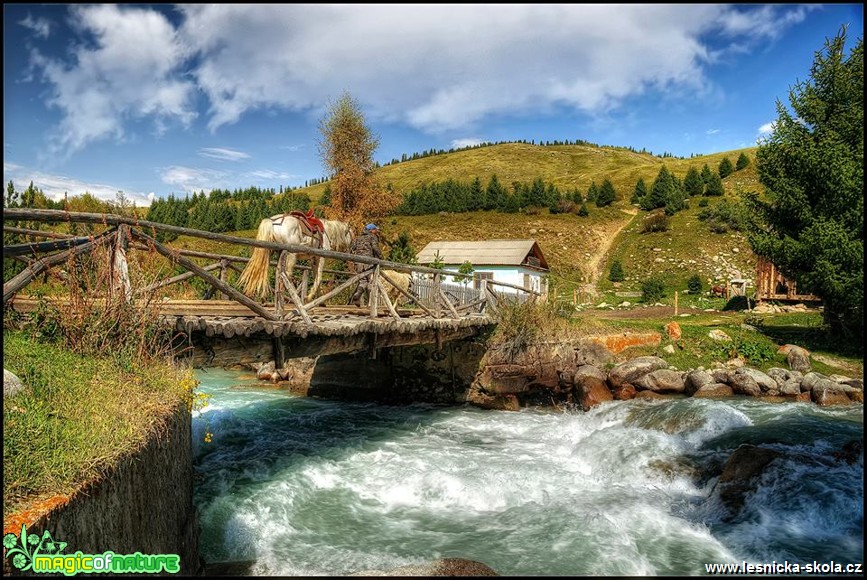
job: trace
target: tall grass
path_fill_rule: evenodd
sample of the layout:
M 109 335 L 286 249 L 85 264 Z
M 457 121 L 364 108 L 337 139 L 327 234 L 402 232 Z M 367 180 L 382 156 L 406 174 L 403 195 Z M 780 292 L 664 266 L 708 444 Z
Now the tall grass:
M 142 446 L 149 437 L 166 429 L 166 420 L 179 405 L 194 406 L 196 381 L 191 370 L 175 366 L 170 358 L 172 334 L 160 323 L 153 294 L 128 303 L 122 292 L 111 291 L 110 251 L 101 248 L 88 255 L 64 263 L 65 282 L 54 284 L 51 294 L 66 296 L 64 300 L 40 299 L 38 308 L 28 320 L 7 311 L 4 317 L 4 367 L 17 375 L 27 388 L 13 398 L 4 400 L 4 517 L 44 497 L 68 494 L 103 473 L 121 457 Z M 143 255 L 130 262 L 130 276 L 134 288 L 152 282 L 154 256 Z

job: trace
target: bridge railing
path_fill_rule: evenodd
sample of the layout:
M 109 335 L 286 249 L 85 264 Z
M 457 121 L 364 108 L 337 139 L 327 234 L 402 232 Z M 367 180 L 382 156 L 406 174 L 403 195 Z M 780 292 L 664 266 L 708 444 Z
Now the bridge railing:
M 456 318 L 496 310 L 503 300 L 516 299 L 514 293 L 496 292 L 497 285 L 521 292 L 528 299 L 535 299 L 541 295 L 532 290 L 501 282 L 483 279 L 479 290 L 444 283 L 444 277 L 467 278 L 461 273 L 292 244 L 278 243 L 221 234 L 116 215 L 41 209 L 9 208 L 4 211 L 2 220 L 56 223 L 87 223 L 105 225 L 107 230 L 97 236 L 85 237 L 5 226 L 3 231 L 57 239 L 52 241 L 4 246 L 4 257 L 28 261 L 27 268 L 4 284 L 4 304 L 42 272 L 73 257 L 107 244 L 113 249 L 116 275 L 113 291 L 122 292 L 127 300 L 132 300 L 134 296 L 194 277 L 200 278 L 222 296 L 242 304 L 259 316 L 269 320 L 282 320 L 291 313 L 283 309 L 282 295 L 275 296 L 275 307 L 271 309 L 247 296 L 227 282 L 228 270 L 240 271 L 238 265 L 249 261 L 247 257 L 172 248 L 157 241 L 156 232 L 160 231 L 206 239 L 224 243 L 313 256 L 348 263 L 362 264 L 363 269 L 315 299 L 305 303 L 301 298 L 306 289 L 306 271 L 303 277 L 301 292 L 280 267 L 283 261 L 277 260 L 277 275 L 293 306 L 294 313 L 309 323 L 311 310 L 366 278 L 370 289 L 369 309 L 371 317 L 377 317 L 382 306 L 394 317 L 400 317 L 390 296 L 397 295 L 432 317 L 439 318 L 446 316 Z M 126 269 L 126 252 L 130 249 L 155 251 L 187 272 L 137 289 L 131 289 L 129 279 L 122 276 Z M 414 283 L 408 287 L 388 271 L 409 274 Z M 190 259 L 201 258 L 215 260 L 212 264 L 203 267 Z M 59 251 L 31 262 L 24 256 L 44 254 L 53 250 Z M 217 277 L 211 273 L 219 270 Z

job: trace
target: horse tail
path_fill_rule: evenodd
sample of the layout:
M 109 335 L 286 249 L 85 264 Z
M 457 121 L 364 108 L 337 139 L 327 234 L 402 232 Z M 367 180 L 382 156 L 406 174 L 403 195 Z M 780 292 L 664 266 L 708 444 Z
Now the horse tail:
M 269 291 L 268 276 L 268 270 L 270 258 L 270 249 L 257 247 L 253 251 L 251 258 L 238 280 L 239 284 L 243 285 L 244 293 L 249 294 L 267 296 Z M 270 218 L 264 218 L 260 223 L 257 233 L 256 239 L 260 241 L 273 241 L 273 224 Z

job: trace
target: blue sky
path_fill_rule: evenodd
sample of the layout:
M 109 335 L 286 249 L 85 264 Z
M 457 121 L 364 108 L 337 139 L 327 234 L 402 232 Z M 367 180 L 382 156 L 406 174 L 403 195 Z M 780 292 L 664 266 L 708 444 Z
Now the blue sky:
M 331 103 L 347 92 L 357 101 L 371 130 L 380 140 L 375 159 L 383 164 L 404 154 L 489 142 L 575 140 L 690 156 L 754 146 L 776 118 L 776 99 L 788 105 L 788 90 L 798 81 L 808 80 L 816 52 L 846 24 L 848 49 L 863 35 L 863 4 L 675 4 L 637 5 L 546 4 L 394 5 L 260 4 L 129 5 L 111 4 L 4 4 L 4 181 L 23 191 L 31 181 L 54 199 L 88 192 L 112 200 L 120 189 L 142 207 L 154 198 L 220 188 L 299 186 L 326 173 L 318 150 L 319 124 Z

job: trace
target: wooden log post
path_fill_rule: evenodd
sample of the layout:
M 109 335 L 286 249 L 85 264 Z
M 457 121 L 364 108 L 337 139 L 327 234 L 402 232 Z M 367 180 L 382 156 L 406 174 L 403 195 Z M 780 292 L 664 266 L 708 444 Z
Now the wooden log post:
M 117 233 L 114 240 L 114 244 L 111 269 L 112 275 L 111 293 L 114 295 L 121 295 L 126 303 L 132 302 L 132 290 L 129 275 L 126 251 L 128 247 L 129 235 L 129 227 L 125 224 L 120 224 L 117 229 Z
M 376 265 L 370 274 L 370 279 L 368 283 L 370 307 L 370 318 L 377 318 L 378 308 L 378 300 L 379 294 L 378 290 L 380 265 Z
M 226 259 L 221 259 L 219 264 L 220 268 L 220 272 L 219 277 L 220 281 L 225 284 L 227 280 L 227 269 L 230 262 Z M 221 293 L 220 296 L 221 299 L 228 299 L 228 295 L 224 293 Z
M 202 268 L 189 260 L 172 252 L 171 250 L 142 232 L 132 229 L 131 234 L 135 237 L 141 239 L 149 244 L 161 254 L 170 260 L 176 262 L 188 270 L 195 272 L 195 273 L 217 289 L 226 293 L 232 299 L 242 304 L 263 318 L 270 320 L 277 320 L 278 318 L 262 306 L 235 289 L 211 275 Z
M 441 293 L 441 273 L 436 273 L 433 277 L 433 283 L 432 294 L 431 298 L 433 299 L 433 311 L 435 318 L 441 318 L 441 312 L 440 301 L 439 297 Z

